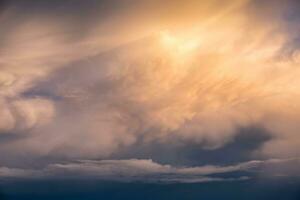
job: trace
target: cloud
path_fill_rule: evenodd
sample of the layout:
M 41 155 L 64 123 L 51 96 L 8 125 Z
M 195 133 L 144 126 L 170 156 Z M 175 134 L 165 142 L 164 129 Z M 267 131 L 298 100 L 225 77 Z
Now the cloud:
M 12 168 L 4 167 L 0 167 L 0 177 L 5 178 L 20 178 L 29 177 L 37 174 L 36 173 L 34 170 L 22 169 Z
M 87 179 L 109 180 L 130 182 L 135 181 L 150 182 L 173 183 L 193 183 L 200 182 L 223 181 L 240 181 L 249 179 L 252 177 L 244 176 L 236 177 L 232 175 L 226 178 L 217 175 L 238 172 L 248 172 L 259 171 L 262 173 L 269 173 L 273 176 L 283 175 L 288 176 L 295 175 L 290 172 L 281 175 L 281 172 L 275 170 L 271 174 L 269 168 L 275 168 L 279 165 L 289 165 L 290 162 L 299 166 L 299 158 L 294 158 L 292 159 L 281 159 L 255 160 L 228 166 L 218 166 L 210 165 L 194 167 L 179 167 L 168 165 L 164 165 L 154 162 L 151 160 L 131 159 L 127 160 L 102 160 L 98 161 L 94 160 L 82 160 L 74 162 L 51 164 L 42 169 L 21 169 L 2 167 L 0 169 L 0 177 L 5 178 L 19 178 L 34 179 L 45 178 L 58 179 L 62 178 L 81 179 Z
M 258 4 L 253 1 L 237 0 L 226 1 L 220 6 L 218 1 L 203 2 L 195 1 L 170 1 L 166 4 L 155 1 L 142 1 L 131 6 L 125 6 L 118 12 L 117 6 L 106 2 L 107 7 L 112 7 L 112 12 L 105 12 L 100 20 L 96 14 L 86 15 L 76 22 L 59 12 L 57 16 L 39 13 L 22 15 L 13 8 L 6 9 L 0 16 L 0 21 L 4 27 L 0 32 L 0 122 L 0 133 L 22 135 L 15 140 L 8 141 L 0 147 L 0 153 L 17 157 L 21 152 L 32 157 L 41 157 L 48 156 L 71 159 L 109 158 L 112 154 L 125 149 L 141 138 L 143 142 L 158 141 L 165 144 L 177 140 L 187 143 L 195 142 L 204 148 L 211 150 L 222 147 L 235 138 L 241 128 L 256 126 L 263 127 L 273 138 L 257 151 L 260 156 L 289 158 L 299 155 L 299 78 L 299 49 L 295 47 L 290 55 L 281 55 L 293 38 L 284 26 L 286 22 L 283 17 L 286 7 L 282 8 L 278 2 L 270 7 L 271 13 L 255 9 L 260 5 L 265 9 L 269 4 Z M 202 173 L 219 170 L 220 172 L 234 169 L 205 166 L 205 168 L 182 169 L 183 173 L 198 171 Z M 150 169 L 161 170 L 167 166 L 157 166 Z M 77 30 L 88 22 L 84 30 Z M 70 16 L 76 15 L 77 8 Z

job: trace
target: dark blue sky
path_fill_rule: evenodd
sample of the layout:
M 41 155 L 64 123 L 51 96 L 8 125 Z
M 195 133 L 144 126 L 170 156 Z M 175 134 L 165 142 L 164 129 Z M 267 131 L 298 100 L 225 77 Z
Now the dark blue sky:
M 278 178 L 261 181 L 259 180 L 253 180 L 245 182 L 217 183 L 177 184 L 156 184 L 134 183 L 127 183 L 92 181 L 56 181 L 50 180 L 46 181 L 28 182 L 24 181 L 12 182 L 11 181 L 1 182 L 2 187 L 4 191 L 1 195 L 1 199 L 24 200 L 47 199 L 63 199 L 67 200 L 76 199 L 89 199 L 94 200 L 98 199 L 127 200 L 134 200 L 143 199 L 147 200 L 158 199 L 156 200 L 171 199 L 178 200 L 185 199 L 189 200 L 200 199 L 208 199 L 212 200 L 225 199 L 236 199 L 251 200 L 255 199 L 262 200 L 266 199 L 279 200 L 298 200 L 300 196 L 299 186 L 300 182 L 293 179 L 287 180 Z

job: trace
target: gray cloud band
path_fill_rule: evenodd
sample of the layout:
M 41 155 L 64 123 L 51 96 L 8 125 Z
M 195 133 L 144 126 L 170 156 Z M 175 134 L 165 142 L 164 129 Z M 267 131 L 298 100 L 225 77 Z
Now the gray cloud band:
M 255 170 L 264 173 L 271 170 L 267 168 L 275 168 L 281 165 L 289 165 L 291 164 L 299 166 L 299 158 L 293 158 L 289 159 L 274 159 L 259 161 L 258 160 L 246 162 L 228 166 L 218 166 L 210 165 L 195 167 L 177 167 L 169 165 L 163 165 L 156 163 L 151 160 L 140 160 L 136 159 L 122 160 L 100 160 L 102 161 L 85 160 L 62 164 L 52 164 L 40 170 L 22 169 L 2 167 L 0 169 L 0 177 L 5 178 L 21 178 L 38 179 L 43 178 L 60 179 L 60 178 L 82 179 L 89 178 L 87 179 L 109 180 L 130 182 L 135 181 L 152 182 L 171 183 L 178 182 L 185 183 L 200 182 L 223 181 L 236 181 L 247 180 L 251 178 L 247 176 L 233 177 L 229 177 L 225 178 L 221 176 L 215 176 L 218 174 L 223 174 L 235 172 L 247 172 Z M 274 171 L 269 175 L 276 176 L 294 176 L 296 172 L 290 172 L 283 174 L 279 171 Z

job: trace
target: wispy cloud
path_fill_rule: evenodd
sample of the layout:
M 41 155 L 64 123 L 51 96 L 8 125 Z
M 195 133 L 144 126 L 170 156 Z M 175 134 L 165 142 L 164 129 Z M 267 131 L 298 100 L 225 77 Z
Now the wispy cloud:
M 177 183 L 175 182 L 186 183 L 206 182 L 217 181 L 239 181 L 251 179 L 249 176 L 231 176 L 225 178 L 218 175 L 236 172 L 247 172 L 255 170 L 265 173 L 268 167 L 276 168 L 279 165 L 286 165 L 290 162 L 299 166 L 299 158 L 294 158 L 292 159 L 281 159 L 257 160 L 226 166 L 220 166 L 210 165 L 194 167 L 181 167 L 168 165 L 164 165 L 148 160 L 133 159 L 125 160 L 102 160 L 98 161 L 94 160 L 82 160 L 74 162 L 51 164 L 42 169 L 21 169 L 2 167 L 0 169 L 0 177 L 5 178 L 24 178 L 35 179 L 39 178 L 64 179 L 90 179 L 109 180 L 127 182 L 137 181 L 146 182 Z M 273 176 L 279 175 L 277 173 L 273 173 Z M 288 176 L 292 174 L 285 174 Z
M 70 7 L 70 15 L 55 9 L 57 16 L 43 7 L 44 3 L 38 4 L 43 12 L 19 12 L 24 5 L 9 6 L 0 14 L 0 141 L 2 133 L 17 136 L 0 145 L 0 154 L 18 161 L 21 154 L 34 158 L 47 156 L 71 159 L 109 159 L 113 153 L 124 151 L 142 137 L 144 142 L 158 141 L 166 145 L 176 139 L 187 144 L 191 142 L 199 144 L 202 148 L 212 150 L 222 147 L 232 141 L 239 132 L 240 128 L 256 126 L 266 130 L 270 135 L 270 139 L 256 152 L 268 158 L 275 157 L 287 158 L 299 155 L 300 145 L 298 132 L 300 115 L 299 71 L 300 54 L 297 45 L 289 45 L 299 33 L 297 29 L 285 29 L 288 23 L 284 17 L 289 8 L 278 1 L 271 4 L 248 0 L 224 1 L 220 7 L 219 1 L 175 1 L 166 3 L 156 1 L 139 1 L 121 6 L 105 1 L 103 5 L 107 12 L 95 12 L 102 6 L 92 6 L 86 10 L 95 9 L 92 14 L 85 13 L 81 20 L 74 20 L 73 16 L 77 16 L 80 10 L 77 6 Z M 240 169 L 246 166 L 230 166 L 224 167 L 210 166 L 181 169 L 143 161 L 150 166 L 149 170 L 165 170 L 177 174 L 197 174 L 205 175 L 211 172 L 226 172 Z M 90 163 L 80 164 L 91 166 L 95 165 L 108 166 L 122 164 L 137 167 L 133 161 L 113 161 L 106 163 Z M 80 167 L 75 164 L 51 166 L 55 168 L 72 167 Z M 269 8 L 267 13 L 257 7 Z M 283 54 L 287 48 L 290 54 Z

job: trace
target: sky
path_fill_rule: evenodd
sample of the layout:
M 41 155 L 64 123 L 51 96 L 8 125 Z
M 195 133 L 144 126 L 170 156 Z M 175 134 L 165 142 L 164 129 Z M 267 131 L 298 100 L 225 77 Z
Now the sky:
M 142 195 L 150 199 L 247 199 L 273 199 L 296 200 L 300 198 L 300 67 L 300 3 L 296 0 L 163 0 L 25 0 L 0 0 L 0 199 L 122 199 L 140 199 Z

